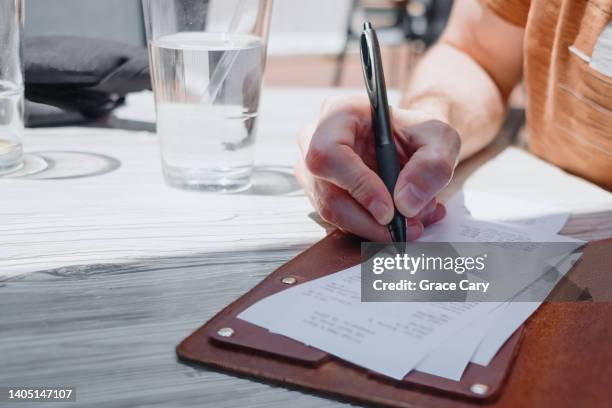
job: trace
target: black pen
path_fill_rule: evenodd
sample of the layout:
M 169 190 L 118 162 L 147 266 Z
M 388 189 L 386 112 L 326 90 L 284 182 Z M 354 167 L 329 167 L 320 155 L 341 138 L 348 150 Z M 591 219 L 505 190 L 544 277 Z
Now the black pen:
M 375 135 L 376 155 L 378 166 L 378 173 L 393 198 L 395 186 L 400 172 L 400 166 L 393 137 L 384 75 L 381 58 L 379 42 L 375 31 L 370 22 L 365 22 L 363 32 L 361 36 L 361 52 L 362 66 L 367 90 L 372 106 L 372 117 Z M 394 217 L 388 226 L 393 242 L 406 242 L 406 222 L 404 216 L 395 208 Z

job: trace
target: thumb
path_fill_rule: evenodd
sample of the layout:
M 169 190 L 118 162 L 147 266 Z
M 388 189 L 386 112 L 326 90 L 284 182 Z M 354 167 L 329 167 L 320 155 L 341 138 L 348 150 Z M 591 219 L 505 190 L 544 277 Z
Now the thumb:
M 456 159 L 446 154 L 441 153 L 432 148 L 425 146 L 415 152 L 400 173 L 394 194 L 394 201 L 399 211 L 405 216 L 410 218 L 417 216 L 422 209 L 449 183 L 453 175 Z

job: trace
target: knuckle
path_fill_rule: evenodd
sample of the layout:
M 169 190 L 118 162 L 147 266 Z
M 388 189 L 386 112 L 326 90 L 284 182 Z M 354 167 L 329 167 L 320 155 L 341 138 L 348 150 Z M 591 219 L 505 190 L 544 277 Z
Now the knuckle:
M 361 113 L 363 109 L 363 101 L 359 98 L 348 98 L 343 101 L 342 105 L 339 105 L 343 110 L 344 111 L 349 114 L 354 114 L 356 115 Z
M 328 115 L 331 114 L 343 114 L 356 115 L 360 114 L 363 110 L 364 105 L 363 103 L 363 99 L 358 97 L 335 96 L 331 96 L 326 98 L 323 104 L 322 109 L 322 114 Z
M 318 184 L 315 189 L 316 193 L 315 194 L 316 207 L 322 219 L 327 222 L 335 225 L 338 219 L 338 210 L 336 202 L 334 198 L 334 194 L 332 190 L 324 185 Z
M 357 173 L 351 186 L 349 189 L 349 194 L 362 204 L 367 206 L 372 199 L 373 193 L 371 184 L 368 175 L 364 172 Z
M 323 220 L 331 224 L 337 224 L 338 216 L 338 212 L 336 211 L 336 207 L 333 201 L 328 200 L 324 201 L 319 201 L 319 214 Z
M 326 173 L 329 168 L 331 164 L 331 156 L 329 152 L 325 149 L 315 146 L 311 145 L 309 149 L 305 159 L 306 165 L 308 169 L 312 174 L 317 175 L 321 175 Z
M 341 100 L 345 98 L 335 95 L 337 96 L 328 96 L 324 99 L 321 107 L 321 111 L 324 112 L 328 111 L 330 109 L 343 101 Z

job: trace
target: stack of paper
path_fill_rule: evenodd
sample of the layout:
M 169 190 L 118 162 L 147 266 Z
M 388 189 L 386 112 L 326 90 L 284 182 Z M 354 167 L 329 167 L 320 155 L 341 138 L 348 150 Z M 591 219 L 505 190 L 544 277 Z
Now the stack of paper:
M 342 359 L 396 379 L 401 379 L 414 370 L 459 381 L 469 362 L 487 366 L 505 342 L 539 306 L 540 302 L 514 300 L 501 302 L 462 302 L 361 303 L 361 271 L 359 265 L 313 281 L 307 282 L 264 299 L 240 314 L 239 318 L 330 353 Z M 448 202 L 448 216 L 446 220 L 427 229 L 420 241 L 427 242 L 531 242 L 535 244 L 549 242 L 580 242 L 557 234 L 568 218 L 568 214 L 555 209 L 498 196 L 486 196 L 474 193 L 461 193 Z M 556 268 L 563 274 L 569 270 L 579 255 L 561 258 Z M 495 207 L 495 212 L 487 210 Z

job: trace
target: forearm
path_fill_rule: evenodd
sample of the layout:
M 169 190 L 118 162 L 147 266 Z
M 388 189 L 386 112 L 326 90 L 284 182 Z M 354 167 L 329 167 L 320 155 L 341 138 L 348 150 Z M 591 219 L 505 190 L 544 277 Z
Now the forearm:
M 422 112 L 425 118 L 443 120 L 456 129 L 460 135 L 462 143 L 460 159 L 466 158 L 480 150 L 493 140 L 501 126 L 505 115 L 506 105 L 506 98 L 486 71 L 468 55 L 444 42 L 440 42 L 429 51 L 417 67 L 404 94 L 402 105 L 405 108 Z

